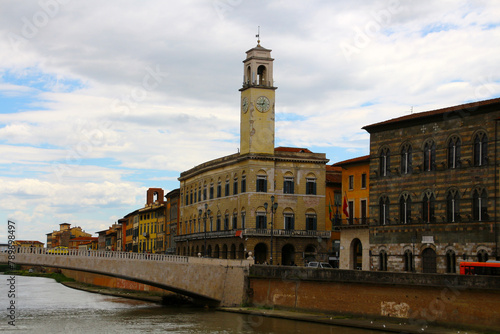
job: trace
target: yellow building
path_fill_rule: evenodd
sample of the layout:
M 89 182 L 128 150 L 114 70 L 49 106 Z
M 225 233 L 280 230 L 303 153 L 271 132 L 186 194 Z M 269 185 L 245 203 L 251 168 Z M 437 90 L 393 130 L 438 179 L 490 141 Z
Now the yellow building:
M 340 258 L 339 269 L 355 269 L 370 270 L 369 240 L 368 219 L 369 197 L 369 171 L 370 155 L 360 157 L 336 163 L 333 166 L 342 168 L 342 218 L 340 226 Z
M 138 210 L 138 227 L 139 231 L 138 238 L 138 252 L 157 253 L 162 253 L 165 251 L 164 238 L 165 215 L 166 209 L 166 205 L 163 194 L 163 190 L 159 188 L 149 188 L 147 192 L 147 201 L 145 207 Z
M 327 231 L 331 231 L 330 245 L 329 250 L 329 263 L 335 268 L 339 268 L 340 238 L 341 208 L 342 190 L 342 168 L 326 165 L 326 187 L 325 194 L 326 198 L 325 217 L 325 228 Z
M 74 238 L 81 237 L 91 237 L 92 235 L 86 232 L 80 227 L 71 227 L 71 224 L 67 223 L 60 223 L 60 231 L 54 231 L 45 235 L 47 235 L 47 248 L 54 248 L 60 246 L 69 247 L 69 241 Z
M 292 265 L 314 260 L 327 261 L 331 232 L 325 230 L 325 166 L 328 161 L 324 154 L 312 152 L 304 148 L 275 147 L 275 90 L 273 78 L 273 61 L 270 50 L 258 45 L 248 51 L 244 63 L 244 81 L 241 89 L 240 134 L 240 152 L 207 162 L 182 173 L 180 177 L 180 214 L 175 241 L 178 254 L 195 256 L 199 254 L 217 258 L 245 258 L 252 252 L 257 263 L 266 263 Z

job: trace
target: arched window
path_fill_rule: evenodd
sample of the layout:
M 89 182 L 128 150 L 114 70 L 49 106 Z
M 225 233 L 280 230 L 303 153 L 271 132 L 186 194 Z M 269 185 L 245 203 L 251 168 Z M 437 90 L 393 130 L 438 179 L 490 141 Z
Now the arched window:
M 381 196 L 380 200 L 379 201 L 379 207 L 380 223 L 381 225 L 385 225 L 388 224 L 389 220 L 389 200 L 387 196 Z
M 473 201 L 472 205 L 473 213 L 473 219 L 477 221 L 484 221 L 488 220 L 487 205 L 487 198 L 486 189 L 476 188 L 473 192 Z
M 487 161 L 487 152 L 488 140 L 485 132 L 481 131 L 476 134 L 473 141 L 474 143 L 474 165 L 477 166 L 481 166 L 486 165 Z
M 257 175 L 256 187 L 256 191 L 259 192 L 267 192 L 267 175 L 264 170 L 263 172 L 261 169 Z
M 412 148 L 411 144 L 407 143 L 408 144 L 403 145 L 401 152 L 401 174 L 410 174 L 412 171 Z
M 447 203 L 446 207 L 447 213 L 447 221 L 450 223 L 460 222 L 460 213 L 459 215 L 460 208 L 459 210 L 460 205 L 459 194 L 458 190 L 454 189 L 448 191 L 446 199 Z
M 423 149 L 424 157 L 424 171 L 434 171 L 435 169 L 435 151 L 436 149 L 435 144 L 433 140 L 428 140 L 424 145 L 424 151 Z
M 435 223 L 435 198 L 434 194 L 430 191 L 426 191 L 424 194 L 422 202 L 422 215 L 424 223 Z
M 448 168 L 452 169 L 459 168 L 461 164 L 460 162 L 461 152 L 461 141 L 459 137 L 457 136 L 452 136 L 448 142 Z
M 233 195 L 237 195 L 238 193 L 238 179 L 237 175 L 235 175 L 233 181 Z
M 410 250 L 406 250 L 404 254 L 404 270 L 408 272 L 412 272 L 414 271 L 414 267 L 413 254 Z
M 316 213 L 312 210 L 308 210 L 308 212 L 306 212 L 306 230 L 309 231 L 313 231 L 317 230 L 317 217 Z
M 266 75 L 267 73 L 266 68 L 264 65 L 260 65 L 257 70 L 258 78 L 258 85 L 268 85 Z
M 283 182 L 283 193 L 286 194 L 294 194 L 294 178 L 292 173 L 288 172 L 287 172 L 284 177 Z
M 390 171 L 390 151 L 388 147 L 385 147 L 381 149 L 379 165 L 380 176 L 388 176 Z
M 478 262 L 484 262 L 488 261 L 488 253 L 483 249 L 484 250 L 479 250 L 477 254 Z
M 387 271 L 387 254 L 385 250 L 381 250 L 379 253 L 379 271 Z
M 256 214 L 256 229 L 267 229 L 267 214 L 266 210 L 262 207 L 260 208 L 258 208 Z
M 400 196 L 400 220 L 401 224 L 406 224 L 411 223 L 411 199 L 410 195 L 406 192 Z
M 449 273 L 456 273 L 456 253 L 452 250 L 448 250 L 446 254 L 446 272 Z

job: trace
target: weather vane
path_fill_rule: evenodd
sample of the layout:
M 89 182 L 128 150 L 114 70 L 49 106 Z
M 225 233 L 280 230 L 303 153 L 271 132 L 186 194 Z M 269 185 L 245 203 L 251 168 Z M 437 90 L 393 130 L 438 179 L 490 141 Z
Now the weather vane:
M 258 46 L 260 46 L 260 26 L 258 26 L 258 34 L 255 36 L 258 38 L 257 43 L 258 41 Z

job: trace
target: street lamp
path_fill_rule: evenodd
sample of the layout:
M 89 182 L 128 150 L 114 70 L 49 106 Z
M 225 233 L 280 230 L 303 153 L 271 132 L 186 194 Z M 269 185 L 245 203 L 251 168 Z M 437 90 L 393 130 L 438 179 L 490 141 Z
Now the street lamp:
M 207 245 L 206 230 L 206 226 L 207 216 L 209 216 L 211 211 L 209 211 L 211 210 L 206 208 L 208 208 L 208 204 L 206 202 L 204 208 L 205 206 L 204 219 L 204 257 L 207 257 Z M 199 210 L 199 216 L 203 215 L 202 214 L 202 210 L 200 208 Z
M 279 203 L 275 202 L 275 198 L 273 194 L 271 197 L 271 230 L 270 249 L 270 265 L 273 265 L 273 233 L 274 229 L 273 222 L 274 215 L 277 209 Z M 266 203 L 263 203 L 267 213 L 268 204 Z

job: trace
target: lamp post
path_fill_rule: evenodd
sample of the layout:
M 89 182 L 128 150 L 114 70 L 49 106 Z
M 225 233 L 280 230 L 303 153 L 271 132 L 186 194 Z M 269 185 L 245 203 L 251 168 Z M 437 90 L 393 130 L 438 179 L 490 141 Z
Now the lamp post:
M 273 237 L 274 227 L 273 223 L 274 215 L 277 209 L 279 203 L 275 202 L 275 198 L 273 194 L 271 197 L 271 230 L 270 249 L 270 265 L 273 265 Z M 263 203 L 267 213 L 268 204 L 266 203 Z
M 211 211 L 208 209 L 208 205 L 209 204 L 205 203 L 205 210 L 203 218 L 204 218 L 204 257 L 207 257 L 207 245 L 206 230 L 206 226 L 207 216 L 209 216 Z M 199 210 L 199 216 L 203 215 L 202 214 L 202 210 L 200 208 Z

